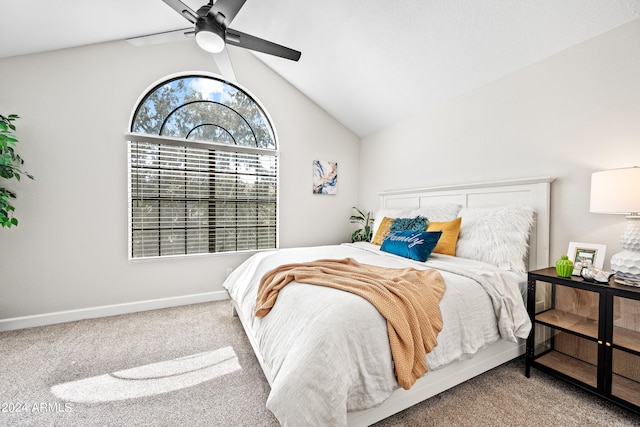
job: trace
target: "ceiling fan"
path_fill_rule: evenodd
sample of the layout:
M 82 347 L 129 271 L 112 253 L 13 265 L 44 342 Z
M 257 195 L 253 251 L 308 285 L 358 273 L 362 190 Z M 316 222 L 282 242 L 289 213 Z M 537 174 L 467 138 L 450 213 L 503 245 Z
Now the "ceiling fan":
M 196 41 L 202 49 L 212 53 L 216 62 L 224 75 L 236 80 L 225 47 L 228 44 L 296 61 L 300 60 L 301 52 L 289 48 L 236 30 L 229 28 L 230 24 L 247 0 L 212 0 L 195 11 L 179 0 L 161 0 L 193 24 L 194 27 L 179 30 L 127 39 L 130 43 L 138 46 L 176 41 L 185 37 L 191 37 L 195 35 Z

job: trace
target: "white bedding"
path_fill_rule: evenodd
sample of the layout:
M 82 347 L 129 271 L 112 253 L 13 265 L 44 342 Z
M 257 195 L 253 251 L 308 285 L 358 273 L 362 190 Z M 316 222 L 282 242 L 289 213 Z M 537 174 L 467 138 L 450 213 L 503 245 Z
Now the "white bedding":
M 379 247 L 366 243 L 285 249 L 258 253 L 250 258 L 231 274 L 224 285 L 238 308 L 239 314 L 254 336 L 264 362 L 272 376 L 267 406 L 284 426 L 315 425 L 345 426 L 347 411 L 363 410 L 380 404 L 397 388 L 387 334 L 386 321 L 371 304 L 356 295 L 329 288 L 293 282 L 282 289 L 271 312 L 263 318 L 254 318 L 253 313 L 258 285 L 263 273 L 284 263 L 305 262 L 328 258 L 339 259 L 350 257 L 361 263 L 396 268 L 438 268 L 446 282 L 446 291 L 440 303 L 444 326 L 438 337 L 438 346 L 426 356 L 429 369 L 435 370 L 453 361 L 469 357 L 502 338 L 512 341 L 527 337 L 531 328 L 515 275 L 484 263 L 434 253 L 425 264 L 379 251 Z

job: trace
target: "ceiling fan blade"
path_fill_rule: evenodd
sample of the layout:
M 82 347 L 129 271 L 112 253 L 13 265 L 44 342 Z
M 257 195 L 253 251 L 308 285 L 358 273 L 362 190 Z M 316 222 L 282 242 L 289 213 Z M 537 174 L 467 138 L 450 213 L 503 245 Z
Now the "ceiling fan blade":
M 214 17 L 219 13 L 224 16 L 224 22 L 218 22 L 225 25 L 225 27 L 228 27 L 246 1 L 247 0 L 217 0 L 213 5 L 209 11 L 208 15 Z
M 135 46 L 143 46 L 160 44 L 176 42 L 186 40 L 194 36 L 194 28 L 188 28 L 165 32 L 136 37 L 127 38 L 126 41 Z
M 291 60 L 296 61 L 300 60 L 301 52 L 291 49 L 281 45 L 247 34 L 228 28 L 226 32 L 226 43 L 252 50 L 261 52 Z
M 178 0 L 161 0 L 165 3 L 172 8 L 181 15 L 191 22 L 195 24 L 198 18 L 198 14 L 186 5 Z
M 227 48 L 225 47 L 221 52 L 212 54 L 215 62 L 220 72 L 225 79 L 235 82 L 237 81 L 233 68 L 232 64 L 229 57 Z

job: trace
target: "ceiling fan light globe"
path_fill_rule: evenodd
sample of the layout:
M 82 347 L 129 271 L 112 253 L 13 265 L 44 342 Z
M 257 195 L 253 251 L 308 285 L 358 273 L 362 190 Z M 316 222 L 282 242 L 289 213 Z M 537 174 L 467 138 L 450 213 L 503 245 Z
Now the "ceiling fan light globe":
M 215 53 L 221 52 L 224 48 L 225 44 L 224 40 L 214 33 L 207 31 L 202 31 L 196 34 L 196 41 L 199 46 L 204 50 L 208 52 Z
M 205 51 L 213 53 L 219 53 L 224 49 L 225 45 L 224 29 L 213 25 L 204 19 L 199 19 L 196 25 L 196 34 L 195 36 L 197 44 Z

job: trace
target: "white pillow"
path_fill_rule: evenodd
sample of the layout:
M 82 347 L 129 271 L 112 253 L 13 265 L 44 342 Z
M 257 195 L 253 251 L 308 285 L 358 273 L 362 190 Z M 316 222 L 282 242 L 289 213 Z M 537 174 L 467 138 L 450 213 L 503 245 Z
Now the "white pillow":
M 462 206 L 458 204 L 448 203 L 450 204 L 441 204 L 417 208 L 412 211 L 409 217 L 415 217 L 422 216 L 427 218 L 431 222 L 447 222 L 456 219 Z
M 502 269 L 512 271 L 518 274 L 526 274 L 527 268 L 525 263 L 528 253 L 529 232 L 534 222 L 534 209 L 527 207 L 494 207 L 490 208 L 462 208 L 458 214 L 462 219 L 461 227 L 456 249 L 456 256 L 482 261 L 496 266 Z

